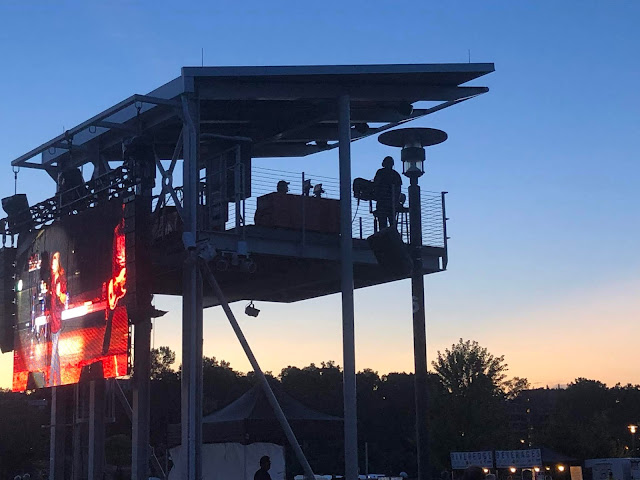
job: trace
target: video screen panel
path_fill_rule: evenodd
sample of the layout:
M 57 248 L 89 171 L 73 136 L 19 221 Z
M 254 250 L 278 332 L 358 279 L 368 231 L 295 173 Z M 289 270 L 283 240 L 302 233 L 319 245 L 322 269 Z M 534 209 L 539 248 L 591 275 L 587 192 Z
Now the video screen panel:
M 32 242 L 19 248 L 16 264 L 16 297 L 17 305 L 13 377 L 13 391 L 77 383 L 83 375 L 103 375 L 105 379 L 128 374 L 129 328 L 128 315 L 124 300 L 127 292 L 126 259 L 123 207 L 121 201 L 113 201 L 78 214 L 65 217 L 37 231 Z

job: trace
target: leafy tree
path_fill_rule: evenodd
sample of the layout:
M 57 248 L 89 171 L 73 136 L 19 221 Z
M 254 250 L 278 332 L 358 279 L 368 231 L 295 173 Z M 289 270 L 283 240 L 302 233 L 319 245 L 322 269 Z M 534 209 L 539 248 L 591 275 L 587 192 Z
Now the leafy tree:
M 203 414 L 206 415 L 222 408 L 238 398 L 247 391 L 251 387 L 252 383 L 248 376 L 240 373 L 232 369 L 229 363 L 223 360 L 218 360 L 214 357 L 205 357 L 203 359 Z
M 506 381 L 508 368 L 503 356 L 495 356 L 477 342 L 461 339 L 443 353 L 438 350 L 436 360 L 432 363 L 442 389 L 435 401 L 441 416 L 439 423 L 439 440 L 451 450 L 476 450 L 491 449 L 498 445 L 507 448 L 514 446 L 515 438 L 509 427 L 509 419 L 506 402 L 507 395 L 514 395 L 529 385 L 526 379 L 516 378 Z M 439 459 L 446 465 L 445 452 L 441 450 Z
M 279 378 L 285 392 L 311 408 L 333 415 L 342 416 L 343 412 L 343 378 L 341 368 L 332 361 L 322 362 L 320 368 L 313 363 L 301 369 L 297 367 L 288 366 L 281 371 Z
M 486 348 L 480 346 L 477 341 L 465 341 L 461 338 L 457 344 L 453 344 L 451 349 L 445 349 L 444 353 L 437 351 L 437 359 L 432 364 L 436 373 L 445 389 L 453 395 L 463 395 L 473 387 L 475 382 L 479 382 L 492 389 L 493 393 L 497 394 L 503 391 L 508 366 L 504 361 L 504 356 L 496 357 L 488 352 Z
M 171 350 L 168 346 L 161 346 L 151 350 L 151 380 L 161 380 L 168 377 L 177 377 L 177 374 L 172 366 L 176 360 L 175 352 Z
M 619 456 L 627 456 L 628 452 L 623 448 L 628 442 L 628 430 L 625 435 L 627 418 L 618 416 L 620 412 L 634 410 L 630 404 L 620 405 L 621 399 L 629 395 L 633 397 L 633 387 L 625 391 L 621 388 L 608 389 L 603 382 L 579 377 L 565 389 L 561 393 L 557 406 L 548 423 L 541 433 L 542 441 L 551 447 L 580 459 Z M 616 416 L 619 419 L 617 423 L 613 420 Z M 635 412 L 640 413 L 636 404 Z
M 515 398 L 523 392 L 530 389 L 531 385 L 528 379 L 519 377 L 514 377 L 504 382 L 504 391 L 506 398 L 510 400 Z

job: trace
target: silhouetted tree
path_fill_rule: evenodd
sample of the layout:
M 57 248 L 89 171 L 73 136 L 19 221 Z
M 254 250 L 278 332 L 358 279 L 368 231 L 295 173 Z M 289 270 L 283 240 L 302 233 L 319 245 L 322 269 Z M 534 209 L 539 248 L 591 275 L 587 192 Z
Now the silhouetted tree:
M 640 398 L 639 386 L 615 387 L 610 389 L 600 381 L 578 378 L 561 392 L 557 406 L 541 436 L 542 441 L 551 447 L 580 459 L 619 456 L 629 456 L 629 434 L 626 425 L 640 415 L 640 406 L 637 402 Z
M 445 349 L 444 353 L 437 351 L 437 358 L 432 365 L 442 384 L 448 392 L 454 395 L 464 395 L 473 387 L 475 382 L 479 382 L 483 388 L 490 388 L 496 394 L 503 391 L 508 366 L 504 361 L 504 356 L 496 357 L 485 348 L 480 346 L 477 341 L 465 341 L 461 338 L 457 344 L 453 344 L 451 349 Z
M 168 376 L 171 377 L 175 376 L 177 379 L 177 373 L 173 368 L 176 358 L 175 352 L 171 350 L 168 346 L 161 346 L 151 350 L 151 379 L 156 380 L 162 380 Z
M 514 395 L 529 384 L 526 379 L 516 378 L 510 381 L 506 380 L 508 367 L 504 360 L 504 356 L 495 356 L 475 341 L 460 339 L 458 343 L 443 352 L 438 351 L 436 360 L 432 364 L 442 387 L 440 394 L 434 401 L 442 417 L 439 423 L 442 441 L 448 446 L 448 450 L 475 450 L 492 449 L 498 446 L 508 448 L 515 445 L 516 440 L 509 428 L 509 420 L 506 402 L 507 395 Z M 446 452 L 441 451 L 439 457 L 444 464 Z

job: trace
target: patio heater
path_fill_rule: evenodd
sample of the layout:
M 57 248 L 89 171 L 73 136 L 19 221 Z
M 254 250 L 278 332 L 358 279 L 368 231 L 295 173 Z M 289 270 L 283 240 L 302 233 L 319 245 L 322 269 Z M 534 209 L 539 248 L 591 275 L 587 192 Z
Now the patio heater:
M 404 128 L 382 133 L 378 139 L 381 144 L 402 148 L 401 157 L 403 168 L 403 174 L 411 180 L 408 191 L 409 201 L 409 214 L 410 248 L 413 267 L 411 277 L 413 321 L 415 380 L 416 439 L 418 466 L 418 480 L 426 480 L 429 476 L 429 456 L 427 422 L 427 377 L 426 332 L 424 301 L 424 290 L 422 260 L 422 226 L 420 188 L 417 181 L 424 173 L 424 165 L 426 158 L 425 147 L 443 143 L 448 137 L 444 131 L 428 128 Z

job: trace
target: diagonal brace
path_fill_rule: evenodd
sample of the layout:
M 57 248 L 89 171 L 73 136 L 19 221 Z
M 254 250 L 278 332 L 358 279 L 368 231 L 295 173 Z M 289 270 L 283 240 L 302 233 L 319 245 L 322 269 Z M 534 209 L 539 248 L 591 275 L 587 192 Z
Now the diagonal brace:
M 237 337 L 262 385 L 266 396 L 295 454 L 298 461 L 302 466 L 304 471 L 305 480 L 314 480 L 315 476 L 292 430 L 290 425 L 254 355 L 218 283 L 205 260 L 199 258 L 199 265 L 202 276 L 207 280 L 213 290 L 214 294 L 218 299 Z

